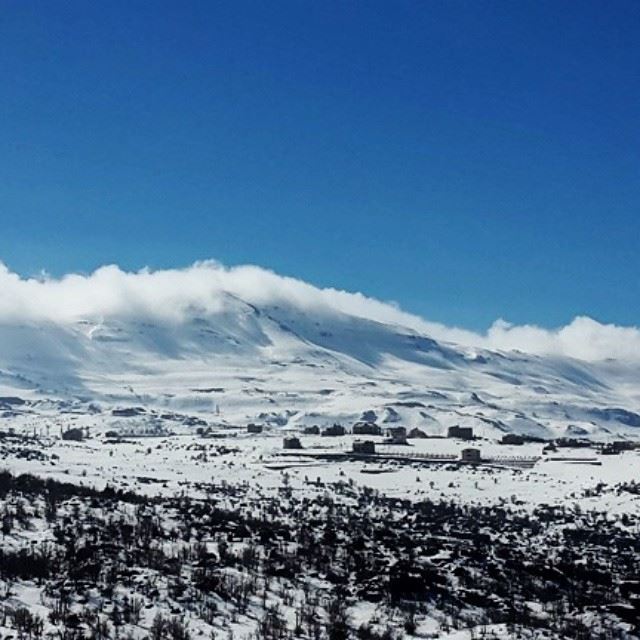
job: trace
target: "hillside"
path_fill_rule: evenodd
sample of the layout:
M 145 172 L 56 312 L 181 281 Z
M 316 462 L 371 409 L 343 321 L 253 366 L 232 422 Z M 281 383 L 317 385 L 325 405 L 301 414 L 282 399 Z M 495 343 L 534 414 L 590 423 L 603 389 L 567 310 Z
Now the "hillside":
M 566 357 L 534 355 L 513 351 L 493 351 L 434 340 L 429 334 L 401 324 L 384 322 L 326 306 L 310 307 L 281 295 L 276 301 L 258 305 L 228 291 L 218 291 L 215 305 L 190 306 L 177 315 L 121 312 L 62 319 L 43 318 L 3 319 L 0 327 L 0 415 L 19 421 L 62 411 L 110 416 L 114 408 L 139 407 L 136 420 L 158 420 L 174 411 L 182 424 L 185 416 L 210 423 L 243 424 L 251 420 L 291 427 L 370 418 L 383 423 L 403 423 L 437 435 L 453 424 L 472 425 L 480 435 L 497 436 L 507 431 L 541 436 L 590 434 L 596 437 L 634 433 L 640 426 L 637 365 L 615 361 L 586 362 Z

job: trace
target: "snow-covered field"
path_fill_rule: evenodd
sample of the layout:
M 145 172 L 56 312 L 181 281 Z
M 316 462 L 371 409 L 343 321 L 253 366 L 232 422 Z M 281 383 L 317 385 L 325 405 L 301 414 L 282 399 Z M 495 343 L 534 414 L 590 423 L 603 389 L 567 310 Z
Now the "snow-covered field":
M 539 443 L 508 447 L 482 439 L 474 442 L 491 464 L 426 463 L 414 454 L 457 454 L 470 443 L 449 439 L 414 439 L 409 446 L 379 444 L 380 458 L 330 458 L 350 449 L 354 436 L 328 437 L 300 435 L 304 450 L 282 450 L 282 428 L 274 427 L 259 435 L 228 429 L 208 438 L 190 434 L 117 439 L 93 436 L 81 442 L 64 441 L 55 436 L 4 435 L 0 440 L 0 469 L 10 472 L 17 487 L 3 499 L 3 538 L 0 589 L 9 612 L 2 634 L 27 633 L 14 613 L 25 606 L 49 634 L 57 634 L 74 615 L 87 622 L 75 623 L 89 632 L 102 622 L 105 640 L 115 625 L 135 639 L 154 637 L 177 640 L 211 634 L 274 640 L 281 634 L 320 639 L 344 617 L 350 634 L 392 640 L 403 635 L 460 640 L 482 637 L 571 638 L 588 627 L 607 637 L 636 638 L 627 601 L 618 604 L 635 569 L 620 554 L 629 552 L 640 521 L 640 487 L 635 483 L 640 456 L 637 451 L 602 456 L 589 449 L 564 449 L 544 454 Z M 532 587 L 513 586 L 522 572 L 560 577 L 588 552 L 594 573 L 579 580 L 614 580 L 612 596 L 600 610 L 591 603 L 601 597 L 577 587 L 538 586 L 522 601 Z M 85 578 L 15 578 L 35 571 L 57 549 L 60 555 L 53 564 Z M 509 468 L 509 458 L 540 458 L 532 468 Z M 322 554 L 303 570 L 299 565 L 303 545 L 307 553 Z M 31 476 L 71 484 L 34 487 Z M 144 556 L 143 549 L 163 549 L 163 561 Z M 167 563 L 179 561 L 183 568 L 175 579 Z M 490 592 L 497 588 L 513 595 L 514 603 Z M 87 562 L 91 554 L 104 559 L 96 565 Z M 382 562 L 377 569 L 366 570 L 366 562 Z M 69 593 L 68 604 L 60 601 L 59 593 Z M 408 539 L 416 548 L 401 550 Z M 352 548 L 359 556 L 348 561 Z M 317 540 L 300 543 L 308 535 Z
M 640 497 L 632 495 L 621 497 L 605 488 L 616 484 L 639 480 L 640 451 L 627 451 L 617 455 L 601 455 L 591 449 L 563 448 L 545 455 L 540 444 L 530 443 L 519 446 L 500 445 L 491 441 L 479 440 L 470 444 L 496 462 L 478 465 L 459 465 L 455 460 L 469 444 L 452 438 L 412 439 L 409 446 L 377 444 L 379 456 L 360 459 L 325 459 L 321 454 L 350 453 L 355 436 L 326 437 L 299 435 L 305 449 L 298 452 L 283 450 L 281 429 L 275 427 L 262 434 L 249 434 L 241 430 L 221 430 L 217 438 L 204 438 L 197 435 L 126 438 L 121 442 L 100 438 L 91 438 L 82 442 L 70 442 L 54 437 L 15 442 L 0 464 L 14 473 L 31 473 L 101 488 L 107 485 L 155 494 L 171 495 L 183 489 L 196 496 L 198 483 L 247 483 L 263 490 L 278 491 L 284 479 L 293 490 L 315 492 L 317 483 L 325 484 L 342 480 L 378 490 L 386 495 L 420 501 L 425 498 L 451 500 L 461 503 L 481 505 L 507 503 L 531 508 L 543 504 L 577 504 L 584 509 L 598 509 L 611 513 L 640 512 Z M 455 458 L 453 462 L 425 463 L 416 454 L 448 454 Z M 512 468 L 508 463 L 519 458 L 539 459 L 532 468 Z M 372 436 L 372 440 L 384 441 L 383 437 Z M 406 462 L 394 458 L 407 455 Z M 30 450 L 42 455 L 27 456 Z
M 3 529 L 0 593 L 10 608 L 0 612 L 0 635 L 105 640 L 116 635 L 138 640 L 186 640 L 199 636 L 277 640 L 294 636 L 338 640 L 357 633 L 360 640 L 393 640 L 409 633 L 431 638 L 514 637 L 515 623 L 524 637 L 576 637 L 590 628 L 597 637 L 638 637 L 634 555 L 640 514 L 640 449 L 604 456 L 599 445 L 617 440 L 632 446 L 640 437 L 640 371 L 632 361 L 580 361 L 566 357 L 492 351 L 436 341 L 418 329 L 324 308 L 313 310 L 291 302 L 259 306 L 225 293 L 211 310 L 145 318 L 116 315 L 0 322 L 0 465 Z M 410 439 L 408 445 L 385 444 L 383 436 L 363 437 L 376 441 L 376 457 L 350 456 L 355 435 L 328 437 L 304 434 L 304 428 L 341 423 L 348 428 L 358 420 L 419 429 L 429 437 Z M 587 439 L 591 446 L 545 451 L 545 440 Z M 473 443 L 444 437 L 455 425 L 474 428 Z M 517 446 L 498 443 L 508 432 L 540 439 Z M 462 450 L 479 448 L 482 464 L 460 464 Z M 284 436 L 299 436 L 303 450 L 283 450 Z M 83 441 L 62 440 L 61 434 L 80 429 Z M 261 434 L 246 433 L 249 421 L 264 426 Z M 41 624 L 20 612 L 25 605 Z

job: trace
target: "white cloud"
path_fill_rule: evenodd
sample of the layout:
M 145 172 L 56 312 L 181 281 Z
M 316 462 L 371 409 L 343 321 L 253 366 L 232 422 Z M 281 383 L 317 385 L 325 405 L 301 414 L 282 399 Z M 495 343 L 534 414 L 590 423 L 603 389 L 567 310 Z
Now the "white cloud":
M 529 325 L 514 326 L 501 320 L 495 322 L 484 337 L 488 348 L 507 350 L 517 349 L 525 352 L 564 355 L 588 361 L 603 360 L 609 358 L 640 362 L 640 330 L 636 327 L 624 327 L 611 324 L 602 324 L 589 317 L 579 316 L 566 326 L 552 330 Z
M 72 322 L 84 318 L 157 318 L 177 323 L 188 313 L 212 314 L 223 310 L 229 293 L 257 306 L 268 304 L 292 304 L 306 310 L 327 313 L 341 312 L 382 322 L 402 325 L 427 334 L 436 339 L 470 346 L 501 350 L 518 350 L 530 353 L 564 355 L 591 361 L 613 358 L 640 362 L 640 329 L 602 324 L 588 317 L 577 317 L 567 326 L 551 330 L 535 326 L 513 326 L 499 319 L 484 335 L 431 322 L 403 311 L 395 304 L 381 301 L 362 295 L 329 288 L 322 289 L 293 278 L 280 276 L 270 271 L 251 265 L 229 268 L 208 260 L 184 269 L 126 272 L 113 265 L 105 266 L 88 275 L 70 274 L 58 279 L 43 274 L 37 278 L 22 278 L 0 263 L 0 322 Z

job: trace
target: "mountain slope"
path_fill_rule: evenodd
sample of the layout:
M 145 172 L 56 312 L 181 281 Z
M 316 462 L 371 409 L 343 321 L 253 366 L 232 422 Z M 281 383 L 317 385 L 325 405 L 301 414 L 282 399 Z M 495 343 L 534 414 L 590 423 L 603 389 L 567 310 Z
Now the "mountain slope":
M 243 423 L 251 419 L 291 426 L 370 417 L 382 422 L 407 424 L 438 434 L 453 424 L 469 424 L 482 434 L 495 436 L 508 431 L 530 433 L 538 436 L 633 433 L 640 426 L 639 405 L 635 383 L 639 373 L 632 366 L 611 362 L 592 364 L 566 358 L 533 356 L 516 352 L 502 353 L 441 343 L 408 327 L 375 321 L 335 310 L 319 309 L 315 312 L 294 303 L 265 304 L 259 307 L 227 292 L 214 311 L 191 310 L 181 318 L 86 317 L 73 322 L 36 321 L 0 324 L 0 395 L 25 399 L 26 405 L 5 407 L 5 417 L 32 417 L 42 411 L 73 407 L 76 412 L 101 410 L 106 417 L 115 406 L 140 406 L 145 420 L 170 411 L 197 416 L 208 421 Z

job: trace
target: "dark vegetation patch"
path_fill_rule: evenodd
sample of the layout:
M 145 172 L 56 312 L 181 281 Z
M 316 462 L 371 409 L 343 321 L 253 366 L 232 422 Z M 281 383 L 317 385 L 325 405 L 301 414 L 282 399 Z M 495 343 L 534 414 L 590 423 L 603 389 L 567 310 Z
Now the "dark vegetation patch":
M 10 598 L 12 586 L 27 581 L 42 588 L 42 599 L 50 612 L 47 624 L 56 626 L 62 639 L 75 640 L 86 637 L 104 640 L 134 631 L 154 640 L 189 640 L 189 621 L 200 620 L 215 629 L 227 629 L 230 620 L 247 619 L 254 625 L 254 638 L 273 640 L 294 637 L 343 640 L 351 636 L 372 640 L 415 631 L 420 614 L 438 615 L 443 629 L 505 622 L 514 633 L 520 628 L 546 630 L 555 638 L 631 638 L 639 636 L 640 588 L 640 557 L 639 518 L 629 514 L 616 518 L 603 513 L 546 505 L 527 513 L 500 506 L 478 507 L 426 500 L 418 503 L 382 496 L 373 490 L 342 482 L 330 486 L 325 493 L 298 495 L 284 482 L 277 496 L 246 485 L 199 485 L 207 498 L 197 499 L 184 495 L 152 498 L 108 487 L 103 490 L 24 475 L 0 472 L 0 498 L 3 544 L 0 548 L 0 576 Z M 393 613 L 394 625 L 386 629 L 373 623 L 354 628 L 346 606 L 365 600 Z M 20 637 L 39 638 L 46 621 L 16 607 L 4 607 L 4 624 L 16 629 Z M 47 529 L 47 539 L 32 544 L 22 534 L 37 527 Z M 145 610 L 155 605 L 167 612 L 143 624 Z

